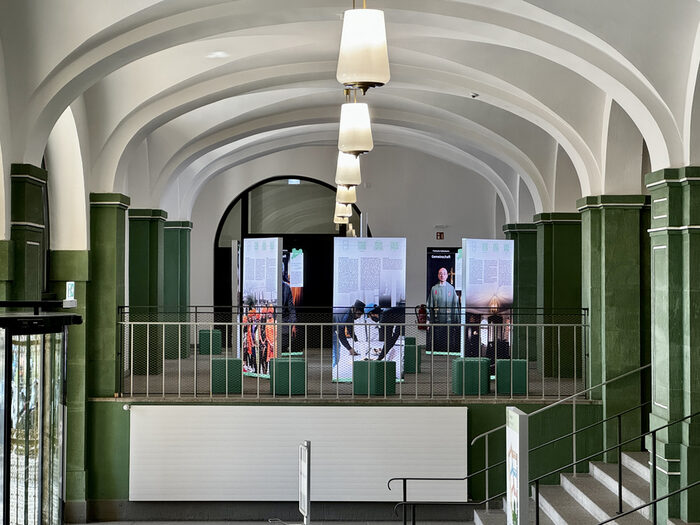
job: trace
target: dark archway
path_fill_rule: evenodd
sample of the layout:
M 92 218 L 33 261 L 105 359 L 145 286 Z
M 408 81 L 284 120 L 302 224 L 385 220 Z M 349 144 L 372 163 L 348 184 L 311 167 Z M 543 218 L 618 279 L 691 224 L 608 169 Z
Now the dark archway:
M 213 297 L 215 306 L 239 305 L 240 297 L 233 297 L 231 268 L 233 255 L 231 245 L 233 238 L 242 243 L 243 239 L 253 237 L 281 237 L 285 250 L 300 249 L 304 250 L 304 293 L 302 306 L 331 306 L 332 297 L 333 237 L 346 235 L 345 225 L 337 229 L 331 222 L 335 200 L 335 187 L 313 179 L 297 176 L 279 176 L 264 180 L 250 187 L 236 197 L 227 208 L 219 222 L 214 241 L 214 262 Z M 353 205 L 353 226 L 359 231 L 359 209 Z

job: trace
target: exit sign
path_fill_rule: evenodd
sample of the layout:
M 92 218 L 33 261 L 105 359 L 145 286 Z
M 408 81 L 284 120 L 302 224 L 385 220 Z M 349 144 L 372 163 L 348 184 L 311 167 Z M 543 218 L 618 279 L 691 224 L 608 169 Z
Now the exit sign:
M 436 234 L 436 239 L 439 240 L 444 240 L 444 232 L 442 231 L 437 231 Z

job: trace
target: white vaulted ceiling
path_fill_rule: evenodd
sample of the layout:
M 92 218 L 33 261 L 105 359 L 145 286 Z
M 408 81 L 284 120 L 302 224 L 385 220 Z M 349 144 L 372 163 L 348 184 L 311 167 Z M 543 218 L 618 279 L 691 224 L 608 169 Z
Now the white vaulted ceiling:
M 0 152 L 7 199 L 9 164 L 23 162 L 40 165 L 43 157 L 60 159 L 51 144 L 66 144 L 54 134 L 77 136 L 80 160 L 73 170 L 83 177 L 85 193 L 119 191 L 130 195 L 135 206 L 165 208 L 173 219 L 188 220 L 200 192 L 211 179 L 261 158 L 303 148 L 325 151 L 336 142 L 339 110 L 344 98 L 335 73 L 343 11 L 351 7 L 351 0 L 24 0 L 0 0 Z M 368 7 L 385 10 L 392 79 L 386 86 L 367 92 L 377 147 L 406 148 L 429 157 L 438 157 L 491 184 L 510 222 L 526 220 L 520 207 L 525 193 L 535 212 L 571 210 L 577 197 L 608 192 L 640 193 L 643 141 L 648 152 L 650 169 L 685 166 L 700 159 L 697 110 L 700 4 L 697 0 L 368 0 Z M 65 118 L 55 127 L 70 106 L 73 131 Z M 309 156 L 309 162 L 326 162 L 328 155 Z

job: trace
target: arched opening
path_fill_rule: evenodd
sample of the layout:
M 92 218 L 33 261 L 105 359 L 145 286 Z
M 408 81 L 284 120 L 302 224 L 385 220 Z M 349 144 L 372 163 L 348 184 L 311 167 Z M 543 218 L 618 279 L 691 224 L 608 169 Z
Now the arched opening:
M 227 306 L 239 304 L 241 297 L 235 297 L 232 285 L 233 257 L 239 255 L 233 253 L 232 245 L 235 240 L 241 244 L 245 238 L 281 237 L 284 251 L 302 250 L 304 254 L 303 295 L 295 297 L 295 304 L 302 307 L 326 307 L 332 304 L 333 237 L 346 235 L 345 226 L 337 227 L 332 221 L 335 203 L 335 187 L 303 176 L 269 178 L 252 186 L 237 196 L 225 211 L 218 225 L 214 241 L 214 269 L 213 290 L 214 306 Z M 360 231 L 360 213 L 358 208 L 353 204 L 353 215 L 350 220 L 356 231 Z

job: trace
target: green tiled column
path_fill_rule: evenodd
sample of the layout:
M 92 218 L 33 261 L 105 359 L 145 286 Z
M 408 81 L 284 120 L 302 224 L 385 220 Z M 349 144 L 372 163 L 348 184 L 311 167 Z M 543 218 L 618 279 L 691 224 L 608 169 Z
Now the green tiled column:
M 537 304 L 537 228 L 535 224 L 523 223 L 519 224 L 507 224 L 502 227 L 507 239 L 514 241 L 514 314 L 513 323 L 518 324 L 533 324 L 537 322 L 536 310 Z M 514 328 L 512 353 L 514 358 L 525 359 L 528 355 L 530 361 L 536 361 L 537 357 L 536 348 L 536 329 L 524 328 Z
M 11 297 L 11 287 L 14 274 L 14 243 L 10 240 L 0 240 L 0 300 L 9 300 Z
M 186 221 L 166 221 L 164 227 L 164 289 L 163 302 L 166 315 L 165 320 L 176 321 L 188 321 L 187 310 L 190 305 L 190 235 L 193 223 Z M 177 346 L 179 341 L 181 357 L 187 357 L 189 353 L 189 330 L 178 330 L 177 326 L 166 327 L 166 359 L 178 358 Z
M 582 284 L 583 306 L 589 309 L 590 332 L 588 374 L 588 385 L 593 386 L 633 370 L 645 363 L 642 334 L 649 329 L 642 302 L 648 295 L 641 292 L 649 280 L 643 273 L 648 267 L 642 262 L 649 258 L 647 242 L 648 213 L 644 212 L 650 199 L 642 195 L 604 195 L 582 198 L 577 203 L 582 219 Z M 595 396 L 603 399 L 605 417 L 610 417 L 642 403 L 642 383 L 645 376 L 640 373 L 615 382 L 594 392 Z M 641 410 L 624 415 L 622 439 L 631 439 L 641 433 Z M 606 448 L 617 444 L 617 424 L 614 420 L 604 428 Z M 617 454 L 610 454 L 608 459 L 617 461 Z M 637 448 L 634 443 L 626 448 Z
M 113 193 L 90 193 L 90 257 L 91 278 L 88 288 L 87 334 L 88 342 L 88 397 L 113 397 L 119 390 L 120 365 L 119 360 L 121 355 L 120 338 L 118 327 L 118 307 L 124 305 L 125 291 L 125 249 L 126 213 L 130 200 L 126 195 Z
M 66 377 L 67 420 L 65 424 L 66 440 L 66 509 L 72 521 L 80 520 L 86 521 L 86 450 L 85 446 L 86 424 L 86 338 L 87 323 L 68 326 Z M 85 321 L 87 312 L 87 287 L 89 279 L 89 251 L 49 251 L 49 253 L 50 259 L 50 271 L 49 275 L 50 289 L 58 299 L 65 299 L 66 281 L 75 281 L 75 297 L 77 301 L 77 308 L 68 310 L 80 314 Z
M 164 305 L 164 224 L 168 216 L 165 211 L 156 209 L 131 209 L 128 214 L 129 218 L 129 300 L 130 316 L 131 320 L 158 321 L 159 308 Z M 148 334 L 136 326 L 134 330 L 133 372 L 138 375 L 145 374 L 155 375 L 161 373 L 163 356 L 162 341 L 162 328 L 153 325 Z M 147 340 L 149 345 L 148 352 L 145 351 Z
M 19 300 L 40 300 L 45 286 L 44 282 L 46 253 L 47 248 L 45 235 L 47 202 L 47 172 L 40 168 L 26 164 L 11 164 L 11 236 L 14 247 L 14 280 L 12 288 L 12 298 Z
M 700 167 L 687 167 L 679 169 L 667 169 L 647 175 L 646 184 L 652 199 L 650 238 L 651 242 L 652 323 L 652 412 L 649 425 L 653 429 L 700 411 Z M 657 433 L 656 447 L 659 462 L 657 476 L 660 483 L 659 495 L 686 485 L 700 479 L 700 417 L 678 424 Z M 693 489 L 663 504 L 661 516 L 665 522 L 666 514 L 691 522 L 700 521 L 700 489 Z
M 581 318 L 573 314 L 581 308 L 581 221 L 579 213 L 542 213 L 534 216 L 534 222 L 537 228 L 537 305 L 543 312 L 538 316 L 540 322 L 562 324 L 579 323 Z M 538 367 L 548 377 L 572 377 L 575 367 L 577 376 L 581 377 L 581 365 L 580 352 L 576 356 L 570 355 L 574 342 L 573 330 L 559 330 L 553 329 L 537 330 Z M 577 340 L 577 347 L 581 347 L 580 336 Z

